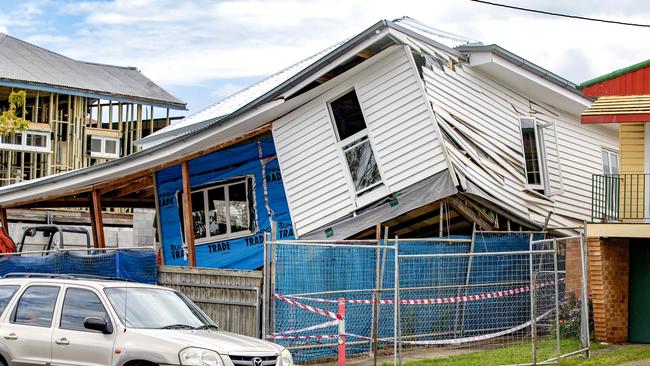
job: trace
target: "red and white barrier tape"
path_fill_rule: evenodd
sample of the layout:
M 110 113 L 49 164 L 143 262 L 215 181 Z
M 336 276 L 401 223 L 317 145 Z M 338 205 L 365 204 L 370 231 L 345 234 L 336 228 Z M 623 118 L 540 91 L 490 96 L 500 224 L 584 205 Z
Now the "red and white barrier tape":
M 526 328 L 532 324 L 532 320 L 527 322 L 505 330 L 494 333 L 477 336 L 442 340 L 418 341 L 413 341 L 401 340 L 399 343 L 413 345 L 454 345 L 486 340 L 496 338 L 513 333 Z M 537 318 L 536 322 L 544 318 L 554 311 L 556 309 L 551 309 Z M 370 337 L 347 333 L 346 335 L 352 337 L 370 340 Z M 381 338 L 377 341 L 388 342 L 393 342 L 394 338 Z
M 273 335 L 267 335 L 268 340 L 269 339 L 281 339 L 286 340 L 290 339 L 295 340 L 318 339 L 338 339 L 338 335 L 323 335 L 301 336 L 295 336 Z
M 336 319 L 324 323 L 299 329 L 288 330 L 286 331 L 274 333 L 269 336 L 273 336 L 286 335 L 290 334 L 301 333 L 314 330 L 326 328 L 336 326 L 338 326 L 339 322 L 340 321 Z
M 464 296 L 426 299 L 400 300 L 399 304 L 416 305 L 444 304 L 483 300 L 503 297 L 525 293 L 530 291 L 530 286 L 526 286 L 507 290 Z M 326 303 L 339 303 L 339 301 L 337 300 L 314 298 L 295 296 L 286 296 L 274 294 L 274 297 L 279 298 L 278 296 L 282 297 L 284 301 L 295 299 Z M 354 304 L 374 304 L 376 300 L 362 300 L 346 299 L 344 302 Z M 553 281 L 541 283 L 536 285 L 536 288 L 540 288 L 555 284 L 556 283 Z M 378 304 L 394 304 L 395 300 L 379 300 Z M 562 278 L 559 282 L 563 282 Z
M 308 311 L 316 313 L 330 318 L 339 320 L 343 320 L 343 316 L 337 313 L 331 312 L 330 311 L 303 304 L 291 298 L 278 294 L 273 294 L 273 297 L 280 300 L 288 303 L 292 305 Z

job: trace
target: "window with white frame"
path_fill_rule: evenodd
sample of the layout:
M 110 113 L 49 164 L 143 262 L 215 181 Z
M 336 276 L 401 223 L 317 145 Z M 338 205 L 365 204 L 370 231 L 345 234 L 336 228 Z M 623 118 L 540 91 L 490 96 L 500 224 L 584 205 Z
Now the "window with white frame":
M 102 158 L 118 158 L 119 156 L 120 142 L 119 138 L 115 137 L 98 136 L 91 135 L 89 138 L 89 154 L 91 157 Z
M 334 121 L 335 129 L 339 142 L 339 146 L 350 174 L 351 181 L 357 196 L 360 196 L 383 184 L 382 180 L 369 138 L 366 123 L 355 91 L 351 90 L 342 96 L 330 102 L 329 107 Z
M 545 180 L 544 173 L 544 150 L 543 133 L 540 126 L 534 118 L 520 118 L 520 124 L 525 164 L 525 171 L 527 186 L 532 189 L 540 190 L 544 189 L 544 184 Z
M 19 132 L 19 133 L 4 135 L 0 135 L 0 149 L 33 152 L 50 152 L 50 132 L 30 131 Z
M 248 177 L 241 179 L 233 180 L 191 190 L 193 227 L 194 237 L 198 244 L 251 234 L 254 230 L 254 216 L 252 194 L 252 178 Z M 183 221 L 182 205 L 178 204 L 182 225 Z M 179 191 L 179 203 L 181 193 Z
M 607 175 L 619 174 L 619 160 L 618 153 L 612 150 L 606 149 L 602 149 L 601 153 L 602 155 L 603 173 Z

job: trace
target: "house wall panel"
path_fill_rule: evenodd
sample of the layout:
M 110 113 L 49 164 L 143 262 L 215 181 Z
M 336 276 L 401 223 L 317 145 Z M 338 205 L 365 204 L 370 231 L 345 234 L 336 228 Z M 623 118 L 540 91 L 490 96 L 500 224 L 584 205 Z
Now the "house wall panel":
M 465 149 L 449 148 L 454 165 L 468 179 L 481 188 L 497 202 L 521 217 L 535 221 L 549 211 L 553 211 L 557 219 L 550 224 L 589 218 L 591 205 L 591 175 L 602 173 L 601 147 L 618 150 L 616 131 L 601 126 L 580 124 L 578 116 L 571 115 L 528 97 L 478 71 L 463 65 L 456 66 L 453 70 L 436 66 L 424 69 L 424 77 L 427 94 L 435 110 L 440 112 L 439 123 L 448 124 L 449 137 Z M 546 197 L 526 192 L 523 162 L 523 151 L 519 128 L 519 117 L 532 116 L 544 123 L 554 124 L 554 130 L 546 129 L 544 134 L 550 185 L 558 194 Z
M 374 62 L 363 63 L 349 72 L 329 81 L 332 86 L 328 91 L 275 122 L 273 126 L 274 139 L 285 180 L 285 187 L 295 229 L 299 236 L 353 213 L 360 205 L 351 186 L 347 164 L 343 159 L 328 108 L 328 103 L 340 95 L 354 88 L 363 112 L 374 154 L 378 164 L 387 193 L 396 191 L 448 168 L 438 137 L 438 131 L 414 62 L 409 50 L 402 46 L 393 46 L 370 59 Z

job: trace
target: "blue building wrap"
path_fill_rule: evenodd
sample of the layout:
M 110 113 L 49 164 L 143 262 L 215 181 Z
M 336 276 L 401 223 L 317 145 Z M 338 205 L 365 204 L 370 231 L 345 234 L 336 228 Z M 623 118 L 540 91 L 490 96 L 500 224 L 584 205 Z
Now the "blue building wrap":
M 263 243 L 264 233 L 271 232 L 271 220 L 275 220 L 277 227 L 277 239 L 294 239 L 294 233 L 272 137 L 262 141 L 250 143 L 204 155 L 189 162 L 190 184 L 192 188 L 240 177 L 253 177 L 255 230 L 252 235 L 196 245 L 196 258 L 197 266 L 207 268 L 220 268 L 250 270 L 261 268 L 263 264 Z M 182 190 L 181 166 L 177 165 L 155 173 L 158 193 L 164 261 L 166 265 L 187 266 L 187 261 L 182 254 L 183 239 L 179 204 L 179 194 Z

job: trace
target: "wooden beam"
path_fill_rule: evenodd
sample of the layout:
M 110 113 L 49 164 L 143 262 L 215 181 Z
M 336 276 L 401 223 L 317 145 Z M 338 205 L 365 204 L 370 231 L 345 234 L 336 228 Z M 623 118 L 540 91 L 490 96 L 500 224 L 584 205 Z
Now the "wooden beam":
M 100 196 L 100 192 L 96 190 L 93 190 L 91 196 L 91 203 L 90 207 L 91 221 L 94 243 L 96 248 L 105 248 L 105 240 L 103 227 L 102 214 L 102 209 Z
M 31 209 L 36 208 L 60 208 L 83 207 L 89 207 L 91 204 L 91 200 L 86 197 L 62 197 L 48 200 L 35 202 L 18 207 Z M 101 206 L 105 208 L 154 208 L 155 206 L 153 199 L 143 199 L 143 197 L 114 199 L 110 197 L 101 197 Z
M 149 188 L 153 185 L 153 176 L 149 175 L 141 179 L 125 185 L 117 189 L 112 191 L 111 195 L 114 198 L 120 198 L 125 196 L 131 193 L 135 192 Z M 111 192 L 107 190 L 102 192 L 103 193 Z
M 189 167 L 189 163 L 186 161 L 182 161 L 182 188 L 183 186 L 182 194 L 183 216 L 184 230 L 185 238 L 188 250 L 188 266 L 192 268 L 196 267 L 196 261 L 194 243 L 194 235 L 192 213 L 191 191 Z
M 494 230 L 493 224 L 489 222 L 478 213 L 474 211 L 471 207 L 467 206 L 464 201 L 457 196 L 451 196 L 446 198 L 445 197 L 445 201 L 459 213 L 471 222 L 474 222 L 483 230 L 489 231 Z

